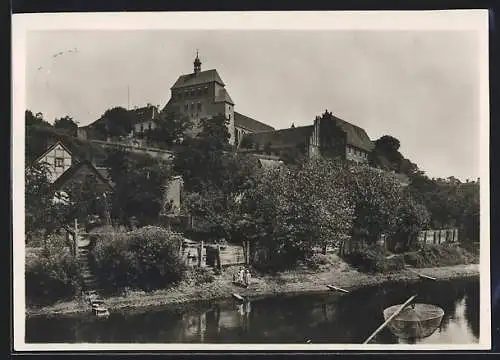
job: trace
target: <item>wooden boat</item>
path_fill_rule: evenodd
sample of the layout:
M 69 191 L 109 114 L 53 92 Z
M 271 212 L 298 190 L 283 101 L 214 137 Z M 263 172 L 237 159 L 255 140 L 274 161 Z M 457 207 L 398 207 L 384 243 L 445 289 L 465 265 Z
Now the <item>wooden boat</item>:
M 100 299 L 98 300 L 94 300 L 91 302 L 91 306 L 94 308 L 101 307 L 104 305 L 104 301 Z
M 415 303 L 406 307 L 387 325 L 394 335 L 400 338 L 407 339 L 425 338 L 433 334 L 440 325 L 444 314 L 443 309 L 435 305 L 419 303 Z M 401 306 L 400 304 L 388 307 L 383 311 L 384 319 L 386 320 L 398 310 Z
M 349 291 L 338 287 L 336 287 L 332 285 L 327 285 L 328 288 L 333 291 L 341 291 L 339 292 L 349 293 Z
M 106 318 L 110 316 L 110 313 L 108 309 L 104 307 L 93 307 L 93 310 L 92 308 L 94 315 L 95 315 L 99 318 Z

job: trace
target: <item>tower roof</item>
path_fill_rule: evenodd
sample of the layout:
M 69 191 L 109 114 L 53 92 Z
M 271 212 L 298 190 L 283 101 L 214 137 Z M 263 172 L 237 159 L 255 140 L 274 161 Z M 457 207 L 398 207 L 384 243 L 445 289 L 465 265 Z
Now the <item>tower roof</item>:
M 172 89 L 176 89 L 198 85 L 207 84 L 213 82 L 218 82 L 221 86 L 225 86 L 216 69 L 210 69 L 212 70 L 201 71 L 197 74 L 192 73 L 192 74 L 181 75 L 171 88 Z

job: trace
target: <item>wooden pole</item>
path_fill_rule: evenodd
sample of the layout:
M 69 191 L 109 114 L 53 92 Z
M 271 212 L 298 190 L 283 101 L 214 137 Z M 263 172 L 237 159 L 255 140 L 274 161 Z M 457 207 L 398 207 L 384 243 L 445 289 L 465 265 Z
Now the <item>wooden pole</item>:
M 221 257 L 221 253 L 220 244 L 218 244 L 217 247 L 217 267 L 220 271 L 222 268 Z
M 415 299 L 417 295 L 413 295 L 413 296 L 409 298 L 406 302 L 402 304 L 400 308 L 393 313 L 389 318 L 372 333 L 363 343 L 363 344 L 367 344 L 368 343 L 383 329 L 405 308 Z
M 75 217 L 74 222 L 74 230 L 73 245 L 74 253 L 76 257 L 76 253 L 78 238 L 78 221 Z
M 204 241 L 201 241 L 199 253 L 198 266 L 201 267 L 203 266 L 203 255 Z

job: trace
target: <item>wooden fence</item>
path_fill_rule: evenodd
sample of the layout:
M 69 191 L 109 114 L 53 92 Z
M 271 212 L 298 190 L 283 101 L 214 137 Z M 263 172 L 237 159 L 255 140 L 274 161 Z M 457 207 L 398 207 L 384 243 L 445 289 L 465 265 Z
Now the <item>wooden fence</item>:
M 452 229 L 427 230 L 425 230 L 420 232 L 418 236 L 418 242 L 425 244 L 433 244 L 454 243 L 458 243 L 458 229 L 454 228 Z
M 204 266 L 221 267 L 235 265 L 242 265 L 246 263 L 243 246 L 227 245 L 205 244 L 202 242 L 185 242 L 181 251 L 181 256 L 184 260 L 186 265 L 194 267 L 197 266 Z

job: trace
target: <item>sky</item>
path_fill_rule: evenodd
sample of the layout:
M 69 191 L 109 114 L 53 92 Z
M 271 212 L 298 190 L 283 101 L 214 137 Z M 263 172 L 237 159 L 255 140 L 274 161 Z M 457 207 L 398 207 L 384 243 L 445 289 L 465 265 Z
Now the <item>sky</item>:
M 193 61 L 198 48 L 203 70 L 217 69 L 235 105 L 235 110 L 278 129 L 311 124 L 316 116 L 327 110 L 341 118 L 365 129 L 372 140 L 389 134 L 400 140 L 402 154 L 414 162 L 431 177 L 454 176 L 462 180 L 479 178 L 479 99 L 479 38 L 477 32 L 465 30 L 378 30 L 163 30 L 45 30 L 28 32 L 26 40 L 26 105 L 29 110 L 42 113 L 50 123 L 56 118 L 69 115 L 82 126 L 95 121 L 108 109 L 117 106 L 144 106 L 149 103 L 163 107 L 170 97 L 170 89 L 179 75 L 193 72 Z

